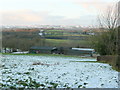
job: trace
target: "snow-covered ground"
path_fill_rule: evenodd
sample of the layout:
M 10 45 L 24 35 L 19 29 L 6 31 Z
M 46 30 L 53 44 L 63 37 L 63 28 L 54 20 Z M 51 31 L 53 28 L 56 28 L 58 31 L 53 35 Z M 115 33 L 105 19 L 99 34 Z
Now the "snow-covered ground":
M 66 88 L 69 88 L 67 87 L 74 88 L 117 88 L 118 86 L 118 72 L 112 69 L 110 65 L 106 64 L 99 63 L 85 62 L 70 62 L 73 61 L 96 61 L 96 59 L 80 58 L 63 57 L 49 56 L 36 56 L 18 55 L 5 55 L 0 58 L 2 58 L 2 62 L 0 66 L 3 69 L 0 69 L 0 70 L 2 73 L 2 81 L 0 81 L 0 82 L 3 86 L 4 87 L 45 87 Z

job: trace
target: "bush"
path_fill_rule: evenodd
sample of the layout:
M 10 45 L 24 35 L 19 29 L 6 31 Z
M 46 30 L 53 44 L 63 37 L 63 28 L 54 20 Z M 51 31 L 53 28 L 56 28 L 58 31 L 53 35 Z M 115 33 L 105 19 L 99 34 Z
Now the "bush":
M 97 35 L 93 36 L 91 42 L 92 40 L 92 46 L 96 51 L 97 52 L 101 55 L 115 55 L 116 53 L 116 42 L 117 34 L 116 36 L 117 32 L 116 33 L 117 29 L 113 29 L 115 30 L 105 30 L 102 32 L 101 32 Z

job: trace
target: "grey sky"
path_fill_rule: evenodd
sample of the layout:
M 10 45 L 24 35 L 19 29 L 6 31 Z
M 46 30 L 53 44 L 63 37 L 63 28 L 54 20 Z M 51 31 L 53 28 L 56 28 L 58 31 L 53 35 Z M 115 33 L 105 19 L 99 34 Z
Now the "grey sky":
M 113 4 L 119 0 L 0 0 L 1 4 L 0 14 L 2 15 L 2 20 L 1 24 L 4 25 L 36 25 L 34 24 L 45 25 L 47 24 L 52 25 L 75 25 L 88 26 L 95 25 L 96 23 L 96 18 L 97 16 L 100 12 L 105 10 L 108 6 Z

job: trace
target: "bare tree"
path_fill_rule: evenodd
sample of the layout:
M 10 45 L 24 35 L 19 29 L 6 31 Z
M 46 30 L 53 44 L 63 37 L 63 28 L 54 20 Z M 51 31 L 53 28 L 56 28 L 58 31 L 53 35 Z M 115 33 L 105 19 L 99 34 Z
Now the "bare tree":
M 117 32 L 118 34 L 117 30 L 118 26 L 117 24 L 118 24 L 119 17 L 120 19 L 118 12 L 118 4 L 115 5 L 110 7 L 109 6 L 105 13 L 101 15 L 101 13 L 98 17 L 98 21 L 101 32 L 96 36 L 92 38 L 94 38 L 93 41 L 94 39 L 93 44 L 94 44 L 93 46 L 96 50 L 96 51 L 102 55 L 113 55 L 117 54 L 117 46 L 118 48 L 117 41 Z
M 109 6 L 105 12 L 105 13 L 99 15 L 98 18 L 99 27 L 101 28 L 105 28 L 111 30 L 115 29 L 118 25 L 117 26 L 118 22 L 118 21 L 120 17 L 119 18 L 118 7 L 118 3 L 116 5 L 110 6 Z

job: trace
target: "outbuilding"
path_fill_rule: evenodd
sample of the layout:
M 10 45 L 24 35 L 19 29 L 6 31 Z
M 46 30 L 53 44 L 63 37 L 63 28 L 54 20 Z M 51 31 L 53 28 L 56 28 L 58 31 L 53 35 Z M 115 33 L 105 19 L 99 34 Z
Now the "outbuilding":
M 40 47 L 34 46 L 30 48 L 29 52 L 32 53 L 40 53 L 53 54 L 58 54 L 71 55 L 83 56 L 87 55 L 88 56 L 93 56 L 94 51 L 95 53 L 94 49 L 84 48 L 76 48 L 62 47 L 45 47 L 47 46 Z
M 40 46 L 41 47 L 37 46 L 34 46 L 29 49 L 29 53 L 44 53 L 51 54 L 51 52 L 53 49 L 53 47 L 49 47 L 45 46 L 44 47 Z

